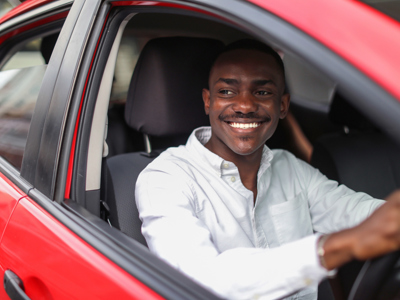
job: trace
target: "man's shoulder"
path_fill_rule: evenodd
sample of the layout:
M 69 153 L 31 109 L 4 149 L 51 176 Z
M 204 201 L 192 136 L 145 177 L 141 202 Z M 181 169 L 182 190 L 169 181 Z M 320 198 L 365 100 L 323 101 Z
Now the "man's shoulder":
M 283 161 L 288 161 L 297 160 L 297 158 L 290 152 L 286 150 L 282 149 L 272 149 L 273 156 L 272 163 L 275 163 Z
M 281 149 L 272 149 L 273 154 L 273 158 L 271 162 L 272 170 L 276 172 L 287 174 L 289 173 L 298 174 L 300 179 L 305 174 L 315 174 L 319 171 L 312 166 L 307 162 L 297 157 L 289 151 Z
M 285 167 L 285 169 L 289 169 L 293 170 L 300 169 L 313 169 L 313 167 L 308 163 L 296 157 L 295 155 L 288 151 L 283 149 L 273 149 L 272 151 L 273 155 L 273 159 L 271 161 L 272 168 L 280 168 Z

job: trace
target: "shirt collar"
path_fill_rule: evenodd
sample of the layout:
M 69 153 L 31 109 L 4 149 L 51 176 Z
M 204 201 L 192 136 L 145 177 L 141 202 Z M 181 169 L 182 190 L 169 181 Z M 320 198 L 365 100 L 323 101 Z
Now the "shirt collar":
M 211 126 L 206 126 L 195 129 L 190 136 L 186 145 L 187 149 L 201 158 L 201 161 L 209 165 L 218 175 L 220 178 L 223 174 L 224 170 L 224 164 L 228 163 L 234 165 L 232 162 L 226 161 L 220 157 L 216 154 L 207 149 L 204 145 L 208 142 L 211 137 Z M 273 157 L 273 152 L 264 144 L 260 167 L 258 173 L 258 179 L 267 170 Z

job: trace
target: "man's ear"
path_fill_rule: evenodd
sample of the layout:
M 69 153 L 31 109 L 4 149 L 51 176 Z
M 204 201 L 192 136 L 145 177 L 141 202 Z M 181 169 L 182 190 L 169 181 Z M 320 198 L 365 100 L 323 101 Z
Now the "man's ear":
M 206 115 L 209 115 L 210 99 L 210 91 L 208 90 L 209 89 L 203 88 L 202 92 L 202 96 L 204 104 L 205 111 Z
M 290 100 L 290 94 L 286 93 L 284 94 L 283 94 L 281 98 L 280 115 L 280 119 L 284 119 L 286 116 L 289 110 Z

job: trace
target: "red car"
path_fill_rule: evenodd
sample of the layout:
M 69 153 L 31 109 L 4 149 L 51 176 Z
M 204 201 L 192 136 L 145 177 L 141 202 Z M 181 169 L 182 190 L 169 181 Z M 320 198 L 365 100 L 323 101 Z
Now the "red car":
M 400 1 L 251 0 L 247 1 L 211 0 L 102 1 L 98 0 L 27 0 L 0 17 L 0 269 L 4 284 L 0 292 L 0 299 L 214 299 L 218 298 L 150 253 L 142 236 L 134 199 L 135 177 L 163 149 L 184 143 L 193 128 L 207 124 L 202 105 L 201 88 L 207 83 L 207 70 L 213 56 L 223 45 L 242 38 L 255 38 L 271 45 L 284 56 L 288 88 L 291 94 L 291 112 L 313 149 L 311 157 L 303 157 L 291 146 L 294 139 L 282 124 L 269 146 L 290 149 L 319 168 L 328 176 L 355 189 L 382 198 L 400 186 L 400 83 Z M 399 296 L 398 253 L 365 264 L 355 284 L 344 269 L 339 270 L 341 292 L 352 299 L 391 299 Z

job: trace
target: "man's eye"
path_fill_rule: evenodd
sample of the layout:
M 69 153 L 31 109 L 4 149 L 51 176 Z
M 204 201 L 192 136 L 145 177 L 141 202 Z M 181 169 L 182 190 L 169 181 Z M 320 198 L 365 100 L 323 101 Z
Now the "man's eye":
M 267 91 L 257 91 L 256 94 L 263 96 L 269 95 L 271 93 Z
M 234 93 L 232 91 L 228 90 L 220 90 L 219 93 L 225 95 L 231 95 Z

